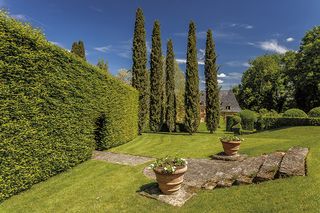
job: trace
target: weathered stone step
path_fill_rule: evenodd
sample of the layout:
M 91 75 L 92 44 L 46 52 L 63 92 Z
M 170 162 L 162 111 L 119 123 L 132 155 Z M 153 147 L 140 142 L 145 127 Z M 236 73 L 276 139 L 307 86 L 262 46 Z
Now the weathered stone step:
M 254 180 L 256 182 L 260 182 L 274 179 L 275 176 L 279 170 L 280 165 L 284 155 L 286 154 L 283 152 L 274 152 L 276 153 L 272 153 L 267 156 L 257 175 Z
M 185 175 L 184 185 L 182 190 L 178 193 L 174 195 L 163 195 L 158 189 L 157 185 L 151 185 L 146 188 L 141 189 L 140 194 L 176 206 L 180 206 L 184 204 L 184 202 L 194 195 L 199 188 L 202 188 L 210 190 L 220 187 L 229 187 L 238 184 L 250 184 L 254 182 L 258 182 L 267 180 L 271 180 L 279 176 L 275 177 L 278 171 L 282 177 L 291 176 L 302 176 L 306 174 L 306 157 L 308 153 L 308 148 L 294 147 L 289 149 L 287 153 L 280 152 L 272 153 L 268 155 L 264 155 L 257 157 L 249 157 L 245 160 L 241 159 L 235 160 L 226 159 L 219 156 L 213 160 L 205 159 L 187 159 L 188 163 L 188 170 Z M 145 168 L 143 172 L 149 178 L 155 179 L 154 172 Z
M 309 151 L 308 148 L 296 147 L 291 147 L 284 156 L 281 163 L 279 173 L 280 171 L 280 177 L 295 176 L 305 176 L 306 174 L 306 158 Z
M 233 169 L 235 170 L 234 173 L 236 177 L 236 183 L 239 184 L 251 184 L 258 173 L 260 169 L 260 168 L 265 161 L 267 156 L 265 155 L 261 155 L 263 156 L 249 158 L 241 162 L 241 163 L 238 168 Z

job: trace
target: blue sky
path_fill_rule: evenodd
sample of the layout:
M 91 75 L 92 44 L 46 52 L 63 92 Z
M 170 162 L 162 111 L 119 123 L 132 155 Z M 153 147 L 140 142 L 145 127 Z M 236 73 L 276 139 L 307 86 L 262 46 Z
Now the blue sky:
M 41 28 L 50 41 L 66 49 L 70 49 L 73 41 L 82 39 L 85 43 L 88 61 L 95 65 L 99 58 L 107 59 L 111 71 L 114 75 L 121 68 L 130 68 L 132 63 L 131 56 L 131 51 L 135 12 L 139 6 L 143 9 L 146 21 L 147 43 L 149 50 L 153 22 L 157 19 L 161 24 L 163 50 L 165 54 L 165 45 L 169 37 L 173 39 L 176 57 L 183 71 L 185 65 L 188 24 L 191 19 L 197 24 L 197 43 L 199 63 L 200 80 L 203 81 L 203 54 L 205 46 L 205 33 L 208 28 L 212 28 L 220 67 L 219 82 L 226 89 L 239 82 L 242 74 L 248 66 L 248 60 L 266 53 L 283 53 L 288 50 L 297 50 L 301 39 L 306 31 L 319 24 L 320 20 L 320 0 L 270 0 L 266 1 L 258 0 L 231 0 L 209 1 L 199 0 L 195 1 L 185 0 L 148 0 L 143 1 L 121 0 L 106 1 L 90 0 L 57 0 L 53 1 L 39 0 L 0 0 L 0 7 L 6 8 L 12 16 L 23 21 L 29 21 L 33 26 Z

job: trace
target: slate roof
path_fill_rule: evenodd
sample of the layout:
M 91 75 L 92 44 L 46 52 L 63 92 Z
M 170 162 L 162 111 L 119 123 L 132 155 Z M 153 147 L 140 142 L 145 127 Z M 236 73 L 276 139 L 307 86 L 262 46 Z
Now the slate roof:
M 240 112 L 241 110 L 241 109 L 237 100 L 232 90 L 220 90 L 219 94 L 220 98 L 220 108 L 221 112 Z M 200 97 L 200 104 L 201 106 L 205 106 L 205 102 L 206 98 L 205 92 L 201 92 Z M 230 106 L 230 110 L 229 108 Z

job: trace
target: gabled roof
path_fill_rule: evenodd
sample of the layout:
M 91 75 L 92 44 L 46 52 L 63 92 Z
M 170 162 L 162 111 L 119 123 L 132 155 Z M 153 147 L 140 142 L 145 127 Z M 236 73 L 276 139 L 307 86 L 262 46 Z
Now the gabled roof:
M 220 102 L 220 108 L 221 112 L 240 112 L 241 110 L 241 109 L 237 100 L 232 90 L 220 90 L 219 94 Z M 206 98 L 205 92 L 201 92 L 200 98 L 200 102 L 202 106 L 205 106 L 206 100 L 205 102 Z M 229 108 L 230 106 L 230 110 Z

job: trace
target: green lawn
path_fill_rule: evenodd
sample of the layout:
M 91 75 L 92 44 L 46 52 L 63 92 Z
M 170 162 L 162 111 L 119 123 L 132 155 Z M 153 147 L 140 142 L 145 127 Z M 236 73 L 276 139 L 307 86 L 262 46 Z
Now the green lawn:
M 144 165 L 133 167 L 112 164 L 91 160 L 80 165 L 69 171 L 56 176 L 42 183 L 35 185 L 29 190 L 12 197 L 0 205 L 0 212 L 122 212 L 304 212 L 319 212 L 320 202 L 320 127 L 294 127 L 244 136 L 245 141 L 241 146 L 241 152 L 251 155 L 258 155 L 279 150 L 286 150 L 292 146 L 299 145 L 311 148 L 308 157 L 308 176 L 283 179 L 261 183 L 257 185 L 237 186 L 226 189 L 218 189 L 211 191 L 201 191 L 181 208 L 172 207 L 157 201 L 140 196 L 136 192 L 140 186 L 152 182 L 142 175 Z M 161 156 L 177 154 L 184 157 L 200 157 L 204 158 L 210 155 L 221 151 L 221 146 L 218 140 L 219 135 L 223 134 L 222 129 L 212 136 L 205 132 L 196 134 L 192 136 L 181 134 L 168 135 L 164 134 L 145 134 L 129 143 L 113 149 L 110 151 L 150 156 Z

